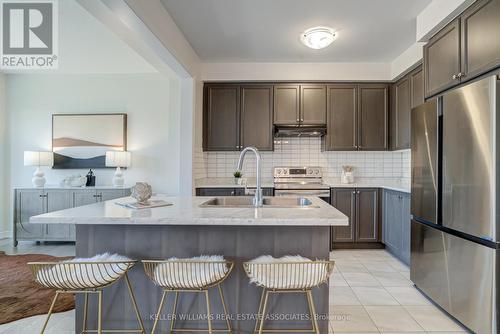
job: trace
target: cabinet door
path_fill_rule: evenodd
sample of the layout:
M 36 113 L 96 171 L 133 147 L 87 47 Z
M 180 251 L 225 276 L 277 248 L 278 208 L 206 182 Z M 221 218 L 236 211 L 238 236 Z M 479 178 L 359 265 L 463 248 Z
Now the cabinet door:
M 67 209 L 72 207 L 72 200 L 70 191 L 66 190 L 46 190 L 46 208 L 47 212 L 51 212 L 56 211 Z M 64 224 L 47 224 L 45 228 L 44 235 L 44 239 L 70 240 L 70 225 Z
M 90 189 L 88 190 L 76 190 L 72 192 L 73 202 L 73 207 L 77 207 L 90 204 L 96 203 L 98 200 L 97 194 L 96 190 Z
M 460 43 L 460 20 L 455 20 L 448 25 L 435 35 L 429 41 L 424 47 L 424 68 L 425 96 L 428 97 L 443 91 L 459 83 L 459 80 L 454 77 L 460 72 Z
M 358 149 L 365 150 L 388 150 L 388 85 L 382 84 L 363 84 L 358 86 Z
M 378 193 L 378 189 L 374 188 L 365 188 L 356 190 L 356 219 L 355 238 L 356 242 L 379 242 L 379 214 Z
M 355 211 L 355 188 L 337 188 L 332 190 L 332 205 L 348 217 L 349 221 L 349 226 L 337 226 L 331 228 L 331 235 L 332 233 L 331 241 L 335 243 L 336 242 L 351 242 L 351 243 L 355 241 L 355 222 L 356 218 Z
M 197 188 L 196 191 L 196 195 L 199 196 L 234 196 L 237 194 L 235 188 Z
M 241 86 L 241 143 L 243 147 L 252 146 L 256 147 L 261 150 L 268 150 L 272 151 L 274 147 L 273 144 L 274 140 L 273 131 L 273 85 L 265 85 L 261 86 Z
M 500 1 L 496 0 L 480 0 L 466 10 L 461 17 L 462 57 L 462 73 L 466 75 L 466 79 L 476 76 L 494 68 L 500 66 Z
M 98 200 L 103 201 L 111 200 L 120 198 L 125 197 L 125 194 L 124 189 L 106 189 L 104 190 L 99 190 L 97 191 L 98 195 Z
M 300 121 L 300 115 L 299 111 L 300 85 L 292 85 L 281 84 L 277 85 L 274 85 L 274 124 L 279 125 L 298 125 Z
M 402 149 L 406 149 L 410 147 L 410 123 L 411 101 L 411 84 L 410 77 L 407 76 L 395 83 L 393 93 L 394 105 L 395 109 L 393 111 L 394 123 L 395 131 L 393 131 L 394 145 L 393 149 L 397 150 Z
M 417 107 L 424 102 L 424 85 L 423 70 L 421 65 L 417 69 L 410 73 L 411 93 L 411 108 Z
M 384 212 L 383 214 L 384 218 L 384 232 L 385 234 L 384 241 L 386 245 L 393 253 L 398 254 L 400 253 L 402 246 L 402 242 L 401 238 L 402 234 L 401 213 L 401 204 L 397 193 L 392 191 L 384 190 L 384 204 L 383 202 Z
M 327 86 L 327 134 L 325 137 L 325 150 L 357 150 L 357 130 L 356 108 L 357 102 L 357 86 L 353 84 L 336 84 Z
M 44 197 L 45 195 L 42 190 L 33 190 L 29 189 L 27 190 L 18 190 L 16 193 L 16 233 L 17 239 L 38 239 L 42 237 L 45 226 L 42 224 L 32 224 L 28 222 L 31 216 L 42 214 L 46 212 Z
M 239 119 L 240 101 L 240 89 L 238 85 L 234 85 L 228 84 L 224 85 L 207 85 L 205 89 L 204 135 L 204 149 L 208 151 L 236 151 L 240 149 Z
M 301 85 L 300 90 L 300 120 L 301 124 L 308 125 L 322 125 L 326 124 L 327 96 L 327 92 L 326 85 L 314 85 Z
M 400 194 L 401 208 L 402 237 L 401 258 L 406 264 L 410 265 L 411 247 L 411 224 L 410 201 L 410 194 Z

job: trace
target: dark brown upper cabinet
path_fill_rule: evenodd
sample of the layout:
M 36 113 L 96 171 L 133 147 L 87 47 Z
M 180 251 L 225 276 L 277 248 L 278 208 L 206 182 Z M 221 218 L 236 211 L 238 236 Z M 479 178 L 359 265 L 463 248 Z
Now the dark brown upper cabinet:
M 357 84 L 334 84 L 327 86 L 327 133 L 325 137 L 325 150 L 331 150 L 348 151 L 353 150 L 357 150 Z
M 326 124 L 326 85 L 310 84 L 299 85 L 291 84 L 276 84 L 274 87 L 274 125 L 322 125 Z
M 327 96 L 326 89 L 326 85 L 318 85 L 309 84 L 305 85 L 300 85 L 300 123 L 306 125 L 322 125 L 326 124 Z
M 274 85 L 274 124 L 279 125 L 285 125 L 300 124 L 300 85 L 277 84 L 279 85 Z
M 241 87 L 241 147 L 253 146 L 263 150 L 273 150 L 273 112 L 273 85 L 249 85 Z
M 424 48 L 424 59 L 425 97 L 429 97 L 442 92 L 449 88 L 477 77 L 499 67 L 500 63 L 500 12 L 500 0 L 478 0 L 468 8 L 457 18 L 432 37 Z
M 410 147 L 410 123 L 411 101 L 411 81 L 409 76 L 405 76 L 393 85 L 391 97 L 392 102 L 391 115 L 391 149 L 396 150 L 405 149 Z
M 460 72 L 460 52 L 461 48 L 460 35 L 460 20 L 458 19 L 448 25 L 431 38 L 428 43 L 424 46 L 424 60 L 425 96 L 428 97 L 436 94 L 456 85 L 460 82 L 458 75 Z
M 423 73 L 422 66 L 419 66 L 406 75 L 391 86 L 391 92 L 390 96 L 391 100 L 390 123 L 390 146 L 391 150 L 409 149 L 411 140 L 410 132 L 411 126 L 410 117 L 412 108 L 416 107 L 424 102 L 423 89 Z
M 411 108 L 418 106 L 424 102 L 424 78 L 422 66 L 419 66 L 409 74 L 410 78 L 411 90 Z
M 465 80 L 475 77 L 499 66 L 500 66 L 500 1 L 496 0 L 479 0 L 465 11 L 460 17 L 462 50 L 461 56 L 462 66 L 462 73 L 461 80 Z
M 389 101 L 388 84 L 359 84 L 358 89 L 358 149 L 363 150 L 388 150 L 388 135 Z
M 324 150 L 388 150 L 388 114 L 389 110 L 388 101 L 388 85 L 384 84 L 333 84 L 327 86 L 327 134 L 324 140 Z
M 204 150 L 211 151 L 232 151 L 240 149 L 240 85 L 225 84 L 217 85 L 205 85 L 205 103 L 203 141 Z
M 254 146 L 262 150 L 273 150 L 273 85 L 210 84 L 206 84 L 204 91 L 204 109 L 203 150 L 208 151 L 237 151 L 247 146 Z

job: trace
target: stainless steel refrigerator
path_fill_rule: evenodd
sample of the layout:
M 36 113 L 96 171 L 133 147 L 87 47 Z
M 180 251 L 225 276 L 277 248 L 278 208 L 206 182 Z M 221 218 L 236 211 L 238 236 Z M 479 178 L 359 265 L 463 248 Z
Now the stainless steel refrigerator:
M 499 228 L 500 188 L 499 167 L 500 138 L 497 134 L 500 120 L 500 82 L 498 76 L 491 76 L 444 94 L 412 110 L 411 127 L 412 192 L 411 197 L 412 222 L 411 231 L 411 279 L 419 289 L 468 328 L 477 333 L 500 333 L 497 311 L 499 295 L 497 291 L 498 283 L 500 233 Z

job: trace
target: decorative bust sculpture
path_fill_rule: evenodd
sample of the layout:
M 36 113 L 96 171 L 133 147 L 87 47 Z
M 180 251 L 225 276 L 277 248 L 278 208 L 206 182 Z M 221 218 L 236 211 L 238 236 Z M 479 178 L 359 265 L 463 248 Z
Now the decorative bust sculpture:
M 147 204 L 152 195 L 152 188 L 148 183 L 144 182 L 138 182 L 132 187 L 131 192 L 131 196 L 136 199 L 139 204 Z

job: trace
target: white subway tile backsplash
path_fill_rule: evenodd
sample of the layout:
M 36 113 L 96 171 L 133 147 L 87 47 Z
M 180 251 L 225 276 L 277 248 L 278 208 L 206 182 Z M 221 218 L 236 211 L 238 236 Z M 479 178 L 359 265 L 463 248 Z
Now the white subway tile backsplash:
M 262 170 L 264 178 L 272 178 L 272 168 L 276 166 L 322 166 L 325 178 L 340 178 L 342 165 L 355 165 L 355 177 L 362 178 L 393 178 L 410 179 L 411 154 L 409 150 L 390 152 L 342 152 L 321 152 L 321 138 L 287 138 L 276 140 L 274 152 L 262 152 Z M 201 148 L 195 149 L 193 170 L 194 178 L 213 177 L 231 177 L 236 168 L 239 152 L 202 152 Z M 248 153 L 243 168 L 243 173 L 248 177 L 255 177 L 255 158 Z

